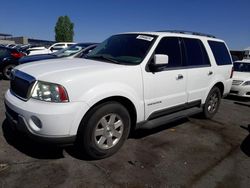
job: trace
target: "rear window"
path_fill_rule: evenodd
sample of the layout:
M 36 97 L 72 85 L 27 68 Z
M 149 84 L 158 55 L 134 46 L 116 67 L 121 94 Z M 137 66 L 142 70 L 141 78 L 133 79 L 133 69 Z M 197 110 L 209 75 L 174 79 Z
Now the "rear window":
M 227 65 L 232 64 L 232 63 L 229 52 L 228 51 L 225 44 L 222 42 L 212 41 L 208 41 L 210 47 L 212 51 L 216 61 L 217 65 Z

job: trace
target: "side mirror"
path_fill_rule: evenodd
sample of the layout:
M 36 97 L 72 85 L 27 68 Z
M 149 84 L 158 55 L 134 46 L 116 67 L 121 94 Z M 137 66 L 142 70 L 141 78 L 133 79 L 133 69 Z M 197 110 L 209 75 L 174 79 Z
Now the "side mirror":
M 159 72 L 163 70 L 164 70 L 164 69 L 167 65 L 169 61 L 169 59 L 168 55 L 162 54 L 155 54 L 153 60 L 154 60 L 153 62 L 149 64 L 149 67 L 150 71 L 155 72 Z
M 168 55 L 162 54 L 155 54 L 154 57 L 154 64 L 157 65 L 162 66 L 166 66 L 168 64 L 169 60 L 169 59 Z

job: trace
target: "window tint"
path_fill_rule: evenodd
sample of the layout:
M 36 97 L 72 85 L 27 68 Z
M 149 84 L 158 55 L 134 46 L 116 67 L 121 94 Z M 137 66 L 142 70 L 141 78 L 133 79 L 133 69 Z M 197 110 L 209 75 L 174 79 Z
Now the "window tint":
M 65 48 L 58 46 L 56 46 L 51 49 L 56 50 L 60 50 Z
M 232 64 L 231 60 L 230 55 L 224 43 L 222 42 L 212 41 L 208 41 L 208 42 L 213 53 L 216 61 L 217 65 L 223 65 Z
M 235 62 L 234 65 L 234 71 L 241 72 L 250 72 L 250 63 L 239 62 Z
M 210 65 L 210 61 L 209 61 L 207 53 L 203 44 L 201 41 L 197 39 L 183 38 L 185 48 L 186 52 L 186 59 L 187 57 L 186 64 L 188 66 L 195 66 Z
M 129 34 L 118 34 L 120 35 L 116 35 L 112 36 L 100 44 L 88 54 L 86 58 L 93 59 L 98 59 L 102 61 L 108 58 L 117 61 L 117 63 L 126 64 L 130 64 L 132 65 L 141 63 L 147 54 L 149 49 L 150 49 L 154 42 L 156 38 L 155 36 L 151 35 Z
M 166 37 L 168 38 L 163 38 L 158 45 L 155 51 L 155 54 L 164 54 L 168 55 L 169 59 L 169 63 L 168 63 L 167 67 L 178 67 L 182 66 L 182 60 L 180 47 L 179 42 L 179 38 L 175 37 Z
M 64 47 L 66 45 L 64 44 L 58 44 L 54 45 L 54 47 Z

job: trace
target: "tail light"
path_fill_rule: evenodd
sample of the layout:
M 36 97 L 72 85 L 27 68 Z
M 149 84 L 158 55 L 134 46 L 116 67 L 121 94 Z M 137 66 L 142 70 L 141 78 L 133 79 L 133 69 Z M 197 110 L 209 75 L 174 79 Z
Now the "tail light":
M 233 76 L 234 68 L 232 66 L 230 78 L 234 77 Z
M 25 55 L 23 53 L 19 52 L 13 52 L 12 51 L 11 56 L 17 59 L 23 57 Z

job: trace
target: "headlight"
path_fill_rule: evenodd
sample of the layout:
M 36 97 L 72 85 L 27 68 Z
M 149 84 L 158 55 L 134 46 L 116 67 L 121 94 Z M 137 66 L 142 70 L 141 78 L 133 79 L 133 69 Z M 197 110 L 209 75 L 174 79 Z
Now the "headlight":
M 38 81 L 34 87 L 31 97 L 35 99 L 44 101 L 53 102 L 69 102 L 68 96 L 66 91 L 64 87 L 58 84 L 50 83 L 39 81 Z
M 250 85 L 250 81 L 247 81 L 243 83 L 242 86 L 249 86 Z

